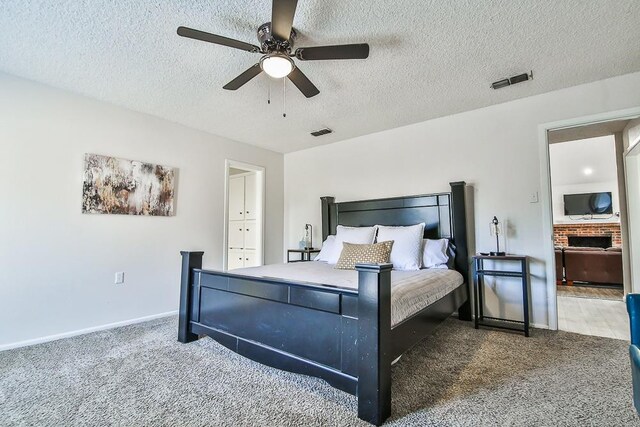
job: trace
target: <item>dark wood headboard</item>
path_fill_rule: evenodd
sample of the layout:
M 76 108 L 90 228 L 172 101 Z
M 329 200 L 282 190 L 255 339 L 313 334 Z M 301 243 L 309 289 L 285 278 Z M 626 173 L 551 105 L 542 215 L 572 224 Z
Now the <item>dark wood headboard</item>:
M 323 241 L 331 234 L 335 234 L 338 225 L 351 226 L 361 226 L 386 225 L 405 226 L 425 222 L 424 237 L 432 239 L 447 238 L 452 241 L 456 249 L 455 267 L 467 280 L 469 276 L 469 264 L 467 240 L 466 201 L 465 202 L 466 185 L 464 181 L 450 183 L 451 193 L 442 193 L 369 200 L 340 202 L 336 203 L 334 197 L 321 197 L 322 205 L 322 233 Z

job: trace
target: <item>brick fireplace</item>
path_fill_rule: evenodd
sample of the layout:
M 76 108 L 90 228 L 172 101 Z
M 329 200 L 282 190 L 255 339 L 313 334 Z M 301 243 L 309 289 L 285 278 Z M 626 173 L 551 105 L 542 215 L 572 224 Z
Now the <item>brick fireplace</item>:
M 620 247 L 622 244 L 620 227 L 619 223 L 581 223 L 577 224 L 554 224 L 554 242 L 555 246 L 560 246 L 564 247 L 569 246 L 569 237 L 611 237 L 612 245 L 614 247 Z

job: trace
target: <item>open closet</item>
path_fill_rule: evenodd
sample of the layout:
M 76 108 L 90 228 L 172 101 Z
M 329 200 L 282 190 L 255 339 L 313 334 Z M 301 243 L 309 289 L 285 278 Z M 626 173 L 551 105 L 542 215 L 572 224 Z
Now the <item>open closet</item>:
M 260 210 L 258 180 L 258 173 L 254 171 L 247 171 L 230 167 L 228 183 L 228 225 L 227 266 L 228 270 L 246 267 L 257 266 L 261 264 L 259 257 L 259 250 L 261 246 L 261 235 L 259 219 L 261 214 Z

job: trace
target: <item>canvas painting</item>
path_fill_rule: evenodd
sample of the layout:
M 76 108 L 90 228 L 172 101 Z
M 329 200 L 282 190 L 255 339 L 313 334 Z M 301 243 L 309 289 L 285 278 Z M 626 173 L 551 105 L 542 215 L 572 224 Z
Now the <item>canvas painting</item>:
M 174 168 L 170 167 L 94 154 L 85 154 L 82 213 L 89 213 L 162 216 L 172 216 L 174 211 L 174 189 L 175 173 Z

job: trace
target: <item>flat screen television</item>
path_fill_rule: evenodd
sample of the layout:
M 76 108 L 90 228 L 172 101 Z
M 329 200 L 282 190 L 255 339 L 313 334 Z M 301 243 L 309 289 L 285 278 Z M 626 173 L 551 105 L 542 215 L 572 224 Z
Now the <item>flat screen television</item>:
M 598 192 L 596 193 L 574 194 L 564 194 L 564 209 L 565 215 L 590 215 L 613 214 L 612 201 L 612 192 Z

